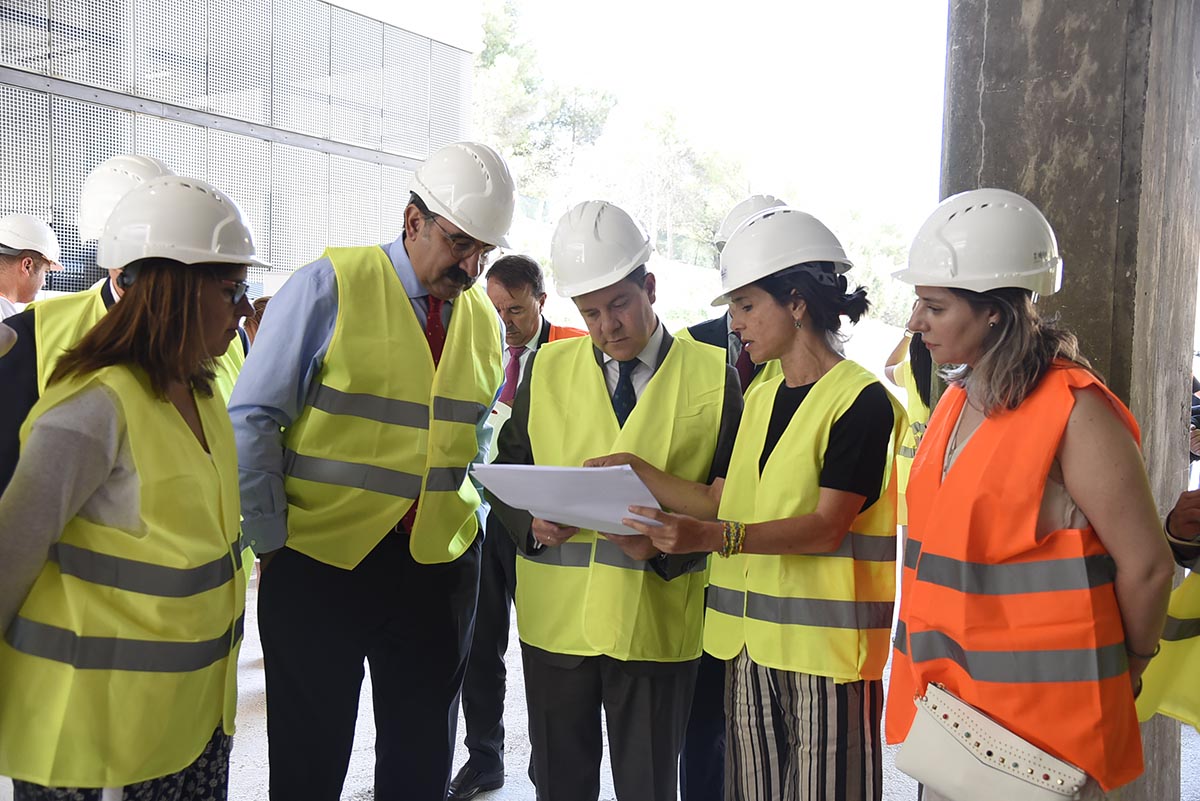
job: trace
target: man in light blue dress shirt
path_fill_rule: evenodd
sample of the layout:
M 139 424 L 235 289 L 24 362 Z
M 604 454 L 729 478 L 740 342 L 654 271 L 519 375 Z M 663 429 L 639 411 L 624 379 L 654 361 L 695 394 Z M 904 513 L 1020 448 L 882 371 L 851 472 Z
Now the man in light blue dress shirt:
M 433 468 L 419 480 L 420 498 L 398 492 L 374 479 L 407 475 L 338 452 L 337 437 L 326 437 L 335 458 L 298 457 L 291 447 L 311 408 L 326 414 L 321 433 L 344 424 L 345 430 L 398 432 L 423 450 L 434 433 L 429 420 L 442 420 L 438 408 L 373 394 L 332 391 L 329 376 L 389 361 L 410 364 L 422 348 L 430 350 L 435 371 L 470 344 L 472 357 L 495 357 L 497 382 L 485 389 L 493 404 L 499 382 L 501 323 L 475 282 L 492 248 L 505 245 L 515 203 L 515 187 L 502 158 L 484 144 L 456 143 L 433 153 L 414 177 L 402 235 L 391 244 L 333 251 L 296 271 L 271 301 L 229 405 L 239 452 L 244 537 L 264 561 L 258 601 L 266 673 L 271 798 L 338 800 L 351 752 L 365 660 L 371 667 L 376 730 L 376 799 L 445 799 L 454 749 L 457 697 L 464 673 L 478 588 L 480 536 L 442 564 L 420 564 L 409 550 L 414 510 L 420 502 L 433 503 Z M 362 552 L 341 562 L 321 556 L 339 549 L 339 529 L 325 532 L 320 549 L 297 528 L 300 512 L 309 513 L 297 477 L 320 489 L 310 497 L 335 499 L 345 507 L 365 500 L 386 511 L 398 495 L 409 510 L 390 519 L 384 530 L 367 532 Z M 389 268 L 395 272 L 425 338 L 412 341 L 408 310 L 391 305 L 362 309 L 363 287 L 390 286 Z M 379 331 L 380 353 L 362 354 L 334 335 L 350 326 Z M 475 461 L 484 461 L 491 438 L 489 407 L 478 406 Z M 362 525 L 340 540 L 364 543 Z M 301 475 L 295 464 L 301 459 L 321 472 Z M 480 534 L 488 509 L 475 509 Z M 359 298 L 359 307 L 346 308 L 345 297 Z M 428 429 L 428 437 L 411 434 L 414 429 Z

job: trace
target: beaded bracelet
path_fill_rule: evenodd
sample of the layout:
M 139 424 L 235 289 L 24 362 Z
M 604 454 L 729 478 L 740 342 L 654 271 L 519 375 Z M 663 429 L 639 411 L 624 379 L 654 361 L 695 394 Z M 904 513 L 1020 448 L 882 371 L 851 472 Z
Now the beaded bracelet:
M 744 543 L 746 531 L 746 527 L 744 523 L 732 521 L 722 521 L 723 527 L 723 545 L 721 550 L 717 552 L 720 557 L 727 558 L 735 554 L 741 553 Z

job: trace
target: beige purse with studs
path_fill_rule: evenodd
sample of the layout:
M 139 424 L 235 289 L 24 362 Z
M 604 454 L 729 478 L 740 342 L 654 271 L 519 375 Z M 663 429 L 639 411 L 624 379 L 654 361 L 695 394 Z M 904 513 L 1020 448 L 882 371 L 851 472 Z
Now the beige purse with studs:
M 895 766 L 932 790 L 952 801 L 1070 801 L 1078 798 L 1088 777 L 1084 772 L 1038 748 L 939 686 L 930 683 L 924 696 L 915 698 L 917 712 L 908 735 L 896 756 Z

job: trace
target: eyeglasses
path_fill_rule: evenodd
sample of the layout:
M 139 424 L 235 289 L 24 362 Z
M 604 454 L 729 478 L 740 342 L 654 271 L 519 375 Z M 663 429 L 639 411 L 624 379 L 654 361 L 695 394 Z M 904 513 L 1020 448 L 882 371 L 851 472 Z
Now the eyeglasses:
M 435 224 L 446 240 L 452 254 L 459 260 L 464 260 L 477 253 L 480 254 L 480 261 L 484 263 L 495 248 L 494 246 L 486 244 L 464 234 L 453 234 L 449 232 L 439 223 L 436 214 L 425 217 Z
M 246 280 L 220 279 L 223 285 L 233 286 L 233 290 L 230 299 L 231 303 L 236 306 L 246 297 L 250 285 Z

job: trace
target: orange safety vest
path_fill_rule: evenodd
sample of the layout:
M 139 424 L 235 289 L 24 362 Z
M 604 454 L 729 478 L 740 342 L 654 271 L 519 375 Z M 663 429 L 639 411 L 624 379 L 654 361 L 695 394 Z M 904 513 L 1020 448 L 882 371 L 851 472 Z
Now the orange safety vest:
M 967 396 L 961 388 L 951 387 L 938 403 L 913 466 L 908 491 L 910 520 L 902 576 L 902 596 L 888 699 L 886 737 L 892 744 L 906 739 L 914 714 L 913 697 L 934 681 L 1020 736 L 1088 773 L 1107 791 L 1130 782 L 1143 772 L 1142 750 L 1125 649 L 1125 637 L 1114 587 L 1115 565 L 1093 529 L 1060 529 L 1039 540 L 1036 527 L 1043 491 L 1074 404 L 1073 390 L 1096 386 L 1103 391 L 1134 438 L 1140 442 L 1138 426 L 1127 408 L 1087 370 L 1058 360 L 1019 408 L 986 418 L 966 444 L 943 481 L 942 470 L 947 445 Z
M 583 336 L 587 336 L 588 332 L 580 329 L 564 326 L 559 326 L 552 324 L 550 326 L 548 342 L 553 342 L 558 340 L 578 337 Z

